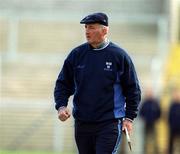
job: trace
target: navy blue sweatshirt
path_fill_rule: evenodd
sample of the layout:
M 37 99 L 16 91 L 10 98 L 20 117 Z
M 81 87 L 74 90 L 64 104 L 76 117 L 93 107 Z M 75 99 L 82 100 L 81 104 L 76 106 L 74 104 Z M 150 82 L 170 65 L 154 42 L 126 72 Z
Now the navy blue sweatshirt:
M 177 133 L 180 134 L 180 122 L 178 122 L 180 118 L 180 104 L 179 100 L 173 100 L 171 103 L 169 111 L 168 121 L 169 120 L 170 131 L 175 134 Z
M 125 51 L 113 43 L 111 41 L 106 47 L 99 50 L 95 50 L 87 43 L 85 43 L 72 50 L 66 59 L 56 82 L 54 93 L 55 101 L 55 107 L 57 110 L 62 106 L 67 106 L 68 98 L 72 95 L 74 95 L 73 102 L 73 114 L 74 118 L 81 121 L 90 122 L 96 122 L 120 118 L 125 117 L 129 118 L 133 120 L 137 115 L 138 104 L 139 104 L 141 97 L 141 93 L 137 77 L 134 66 L 130 58 Z
M 151 97 L 152 98 L 148 97 L 150 98 L 146 98 L 144 101 L 140 110 L 140 115 L 144 120 L 147 128 L 148 127 L 154 127 L 155 122 L 160 118 L 161 112 L 160 106 L 159 104 L 159 100 L 155 98 Z

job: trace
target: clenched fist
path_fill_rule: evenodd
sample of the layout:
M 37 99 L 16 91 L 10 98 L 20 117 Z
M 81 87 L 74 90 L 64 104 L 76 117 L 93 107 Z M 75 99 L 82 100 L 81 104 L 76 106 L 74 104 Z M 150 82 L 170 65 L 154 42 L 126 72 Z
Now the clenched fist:
M 71 116 L 70 111 L 67 107 L 60 107 L 58 111 L 58 117 L 61 121 L 65 121 Z

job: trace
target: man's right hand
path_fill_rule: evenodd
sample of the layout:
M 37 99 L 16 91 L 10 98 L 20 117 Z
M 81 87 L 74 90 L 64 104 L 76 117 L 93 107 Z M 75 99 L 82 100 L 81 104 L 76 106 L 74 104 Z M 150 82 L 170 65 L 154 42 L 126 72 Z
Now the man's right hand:
M 62 121 L 66 121 L 69 117 L 70 119 L 71 113 L 70 115 L 70 110 L 66 107 L 60 107 L 58 111 L 58 118 Z

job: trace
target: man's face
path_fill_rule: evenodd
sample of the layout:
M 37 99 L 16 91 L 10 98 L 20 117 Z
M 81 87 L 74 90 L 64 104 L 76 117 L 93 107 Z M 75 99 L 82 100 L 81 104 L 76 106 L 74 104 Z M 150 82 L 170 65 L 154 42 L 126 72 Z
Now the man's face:
M 86 38 L 88 42 L 88 43 L 94 45 L 92 44 L 97 44 L 101 43 L 104 39 L 104 35 L 105 36 L 107 32 L 105 28 L 101 25 L 97 23 L 93 24 L 85 24 L 85 30 Z

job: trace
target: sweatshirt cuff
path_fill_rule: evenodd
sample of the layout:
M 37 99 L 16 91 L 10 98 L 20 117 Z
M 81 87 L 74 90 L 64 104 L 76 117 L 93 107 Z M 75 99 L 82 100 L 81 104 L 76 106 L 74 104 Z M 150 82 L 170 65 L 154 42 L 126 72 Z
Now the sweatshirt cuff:
M 58 108 L 58 111 L 64 108 L 66 108 L 66 106 L 62 106 Z
M 133 120 L 129 118 L 125 117 L 124 120 L 129 120 L 127 121 L 133 122 Z

